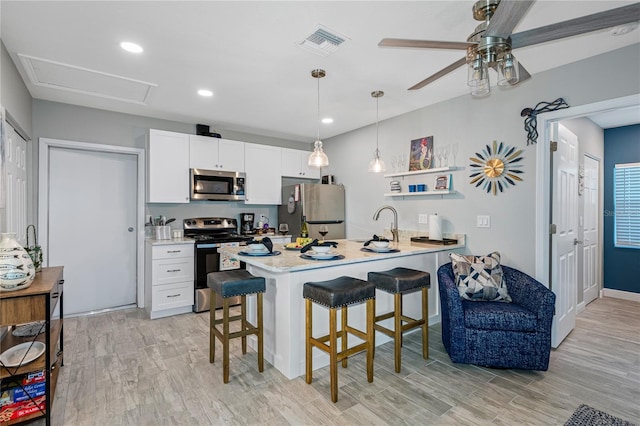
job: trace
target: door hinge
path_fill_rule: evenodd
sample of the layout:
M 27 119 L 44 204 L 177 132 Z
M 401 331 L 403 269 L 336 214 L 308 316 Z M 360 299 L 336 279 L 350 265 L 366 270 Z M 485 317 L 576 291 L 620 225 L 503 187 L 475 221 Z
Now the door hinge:
M 550 144 L 550 152 L 556 152 L 558 148 L 558 143 L 555 141 L 551 141 Z
M 556 226 L 555 224 L 551 224 L 550 227 L 549 231 L 550 235 L 552 235 L 556 234 L 557 231 Z

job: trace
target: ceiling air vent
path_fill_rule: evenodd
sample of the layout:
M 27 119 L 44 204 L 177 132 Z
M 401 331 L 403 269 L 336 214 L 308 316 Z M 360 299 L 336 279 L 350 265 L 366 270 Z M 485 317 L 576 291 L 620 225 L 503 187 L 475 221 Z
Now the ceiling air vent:
M 333 52 L 344 42 L 349 39 L 347 37 L 325 27 L 320 24 L 316 29 L 298 44 L 303 48 L 322 56 L 326 56 Z
M 155 84 L 67 64 L 21 54 L 18 55 L 33 85 L 72 92 L 144 105 L 152 88 L 157 87 Z

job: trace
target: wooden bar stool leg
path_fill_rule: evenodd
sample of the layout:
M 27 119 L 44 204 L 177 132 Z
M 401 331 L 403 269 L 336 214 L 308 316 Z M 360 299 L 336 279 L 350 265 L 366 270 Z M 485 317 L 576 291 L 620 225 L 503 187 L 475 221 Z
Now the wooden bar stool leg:
M 402 332 L 402 322 L 401 318 L 402 314 L 402 293 L 395 293 L 394 296 L 394 350 L 395 366 L 395 370 L 398 374 L 401 370 L 401 360 Z
M 374 359 L 375 337 L 374 325 L 375 321 L 375 299 L 370 299 L 366 301 L 366 322 L 367 344 L 367 378 L 369 383 L 373 382 L 373 363 Z
M 312 347 L 311 343 L 312 333 L 312 301 L 309 299 L 305 299 L 305 309 L 306 317 L 305 321 L 306 349 L 306 373 L 305 377 L 306 379 L 306 383 L 309 384 L 312 382 Z
M 210 352 L 210 363 L 213 363 L 215 359 L 215 341 L 216 337 L 214 332 L 215 322 L 215 317 L 216 293 L 211 289 L 210 308 L 210 348 L 209 346 Z
M 223 366 L 223 382 L 228 384 L 229 380 L 229 340 L 230 342 L 229 335 L 229 298 L 224 298 L 223 301 Z
M 330 308 L 329 313 L 329 326 L 330 330 L 329 337 L 330 353 L 329 351 L 330 359 L 330 377 L 331 397 L 333 403 L 337 402 L 338 391 L 337 378 L 337 319 L 337 308 Z
M 343 352 L 347 350 L 348 344 L 348 337 L 347 339 L 348 334 L 347 329 L 348 325 L 347 307 L 343 305 L 341 312 L 341 348 Z M 348 364 L 347 357 L 345 357 L 342 361 L 343 368 L 346 368 Z
M 259 372 L 263 372 L 264 368 L 264 352 L 263 329 L 263 294 L 258 292 L 257 297 L 257 311 L 258 345 L 258 364 Z
M 241 329 L 244 333 L 248 328 L 246 316 L 246 295 L 241 295 Z M 241 338 L 242 350 L 242 354 L 247 354 L 247 339 L 245 334 Z
M 429 355 L 429 344 L 428 340 L 429 334 L 428 328 L 429 324 L 428 313 L 428 288 L 423 286 L 422 293 L 422 318 L 424 319 L 424 323 L 422 327 L 422 334 L 423 356 L 424 359 L 428 359 Z

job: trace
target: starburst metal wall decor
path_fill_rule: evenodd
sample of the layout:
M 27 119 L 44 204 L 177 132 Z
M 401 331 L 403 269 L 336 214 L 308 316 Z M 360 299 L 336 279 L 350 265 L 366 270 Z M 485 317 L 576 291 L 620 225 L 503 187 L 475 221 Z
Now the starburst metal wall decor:
M 470 184 L 475 184 L 475 187 L 480 187 L 488 193 L 493 193 L 494 196 L 519 182 L 523 181 L 521 175 L 523 174 L 521 161 L 524 157 L 521 156 L 523 150 L 516 150 L 516 147 L 510 147 L 502 142 L 498 143 L 494 140 L 491 145 L 487 145 L 479 152 L 475 153 L 476 157 L 470 157 L 471 163 L 470 165 L 472 172 L 469 177 L 471 178 Z

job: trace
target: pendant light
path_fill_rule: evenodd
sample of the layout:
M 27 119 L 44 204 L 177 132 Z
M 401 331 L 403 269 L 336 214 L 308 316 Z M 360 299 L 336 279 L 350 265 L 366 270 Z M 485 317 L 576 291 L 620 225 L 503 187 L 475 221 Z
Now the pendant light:
M 379 98 L 384 95 L 384 91 L 375 91 L 370 94 L 376 99 L 376 149 L 374 152 L 374 157 L 369 164 L 368 169 L 369 172 L 376 173 L 384 172 L 386 170 L 384 162 L 380 157 L 379 144 L 379 132 L 378 128 L 379 124 L 379 108 L 378 104 L 379 102 Z
M 326 76 L 325 70 L 320 69 L 316 69 L 311 72 L 312 77 L 317 78 L 317 130 L 317 138 L 314 144 L 314 149 L 308 159 L 308 165 L 315 167 L 326 167 L 329 163 L 327 155 L 323 151 L 322 142 L 320 138 L 320 79 Z

